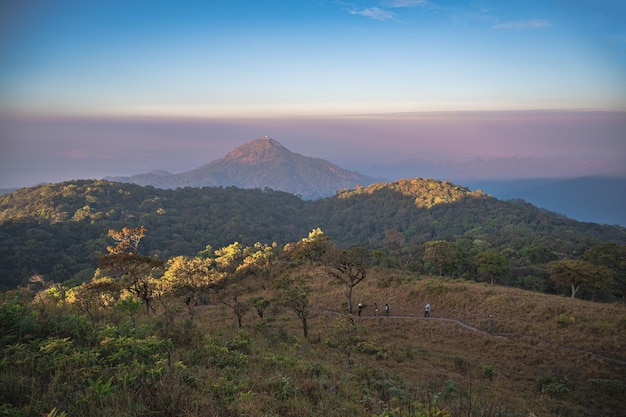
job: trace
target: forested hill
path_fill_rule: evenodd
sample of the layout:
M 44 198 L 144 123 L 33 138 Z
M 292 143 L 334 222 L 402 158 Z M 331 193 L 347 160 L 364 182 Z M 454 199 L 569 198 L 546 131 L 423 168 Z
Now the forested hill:
M 418 246 L 433 240 L 444 239 L 468 250 L 490 248 L 507 252 L 512 259 L 521 260 L 529 251 L 576 257 L 597 242 L 626 243 L 626 230 L 620 227 L 578 222 L 520 201 L 502 201 L 448 182 L 418 178 L 342 191 L 333 197 L 307 202 L 291 194 L 271 190 L 241 189 L 233 187 L 164 189 L 104 181 L 73 181 L 21 189 L 0 198 L 0 286 L 9 289 L 36 273 L 57 281 L 91 278 L 100 257 L 111 242 L 107 235 L 109 229 L 145 226 L 148 232 L 141 243 L 141 253 L 148 255 L 156 255 L 165 260 L 178 255 L 194 256 L 208 245 L 218 249 L 237 241 L 248 246 L 256 242 L 284 244 L 297 241 L 319 226 L 341 248 L 361 246 L 371 249 L 389 249 L 388 231 L 395 231 L 406 246 Z M 530 269 L 515 273 L 532 274 Z

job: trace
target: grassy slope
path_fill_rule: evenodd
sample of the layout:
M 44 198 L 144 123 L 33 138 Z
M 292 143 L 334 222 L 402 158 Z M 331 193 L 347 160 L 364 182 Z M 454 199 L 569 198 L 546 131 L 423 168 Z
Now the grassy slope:
M 626 307 L 617 305 L 608 305 L 478 283 L 412 276 L 398 271 L 390 275 L 388 270 L 373 270 L 367 280 L 355 287 L 353 303 L 361 302 L 367 306 L 361 318 L 355 317 L 362 348 L 353 356 L 356 367 L 375 368 L 405 381 L 423 396 L 434 394 L 449 380 L 454 381 L 458 403 L 467 409 L 470 388 L 474 393 L 474 401 L 490 402 L 509 412 L 541 415 L 593 415 L 594 410 L 617 409 L 609 403 L 619 398 L 593 396 L 589 390 L 591 380 L 626 381 Z M 308 343 L 301 340 L 288 354 L 309 361 L 321 361 L 327 366 L 335 367 L 337 376 L 345 371 L 345 358 L 324 344 L 328 328 L 338 320 L 340 307 L 345 300 L 345 287 L 329 279 L 321 266 L 312 270 L 306 267 L 291 272 L 309 274 L 315 290 L 311 298 L 310 334 Z M 212 308 L 198 309 L 197 321 L 208 332 L 235 332 L 234 314 L 222 305 Z M 273 325 L 299 337 L 302 333 L 299 320 L 290 311 L 284 311 L 274 318 Z M 539 388 L 541 381 L 555 381 L 568 387 L 565 395 L 550 395 Z M 250 312 L 244 319 L 244 328 L 258 330 L 261 320 Z M 378 302 L 381 317 L 386 302 L 391 305 L 391 317 L 373 318 L 373 304 Z M 495 335 L 486 334 L 488 313 L 495 316 Z M 431 319 L 423 319 L 423 305 L 427 300 L 432 304 Z M 250 370 L 250 378 L 255 379 L 255 372 Z M 429 394 L 428 387 L 438 387 Z M 622 415 L 618 408 L 612 415 Z

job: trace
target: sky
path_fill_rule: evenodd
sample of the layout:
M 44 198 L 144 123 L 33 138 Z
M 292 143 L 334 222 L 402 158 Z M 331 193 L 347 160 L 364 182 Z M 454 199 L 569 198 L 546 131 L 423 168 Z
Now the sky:
M 515 158 L 522 161 L 540 159 L 554 168 L 554 161 L 566 161 L 558 175 L 626 175 L 626 4 L 619 0 L 370 0 L 366 1 L 314 0 L 265 1 L 259 0 L 185 1 L 147 0 L 5 0 L 0 3 L 0 188 L 28 186 L 41 182 L 144 173 L 157 168 L 181 173 L 223 156 L 234 147 L 267 134 L 294 152 L 324 159 L 358 171 L 414 160 L 458 161 Z M 535 165 L 515 175 L 548 175 Z

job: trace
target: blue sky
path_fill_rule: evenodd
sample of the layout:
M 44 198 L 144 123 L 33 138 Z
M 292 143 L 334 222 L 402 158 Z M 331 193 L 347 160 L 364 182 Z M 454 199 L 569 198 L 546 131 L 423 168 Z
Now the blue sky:
M 567 108 L 626 110 L 626 8 L 617 1 L 590 1 L 518 0 L 500 1 L 390 0 L 349 2 L 337 1 L 118 1 L 7 1 L 3 2 L 2 70 L 1 99 L 3 108 L 31 112 L 83 114 L 239 116 L 437 110 L 560 109 Z
M 430 0 L 312 1 L 197 1 L 131 0 L 83 1 L 5 0 L 0 3 L 0 129 L 0 187 L 82 177 L 136 173 L 158 168 L 180 172 L 222 156 L 233 147 L 268 134 L 294 151 L 360 168 L 356 156 L 372 163 L 374 156 L 389 155 L 388 163 L 399 157 L 418 157 L 432 153 L 485 158 L 520 155 L 583 158 L 626 158 L 623 142 L 626 106 L 626 8 L 621 1 L 546 0 L 468 1 Z M 449 118 L 449 122 L 425 122 L 424 112 L 575 110 L 547 126 L 544 116 L 513 116 L 514 135 L 503 124 L 509 117 Z M 395 118 L 399 114 L 420 114 L 399 124 Z M 607 123 L 598 125 L 598 112 L 604 112 Z M 525 140 L 533 144 L 531 149 L 518 144 Z M 447 145 L 434 146 L 432 138 Z

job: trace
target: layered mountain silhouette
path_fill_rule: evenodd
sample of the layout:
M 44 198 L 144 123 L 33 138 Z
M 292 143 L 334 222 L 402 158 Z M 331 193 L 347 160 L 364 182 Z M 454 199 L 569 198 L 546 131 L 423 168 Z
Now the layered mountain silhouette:
M 247 189 L 270 189 L 292 193 L 308 200 L 331 196 L 341 189 L 352 189 L 359 185 L 366 186 L 376 181 L 372 178 L 352 171 L 346 170 L 323 159 L 308 157 L 290 151 L 272 138 L 264 137 L 249 142 L 230 151 L 226 156 L 189 171 L 177 174 L 161 171 L 157 171 L 125 177 L 106 177 L 107 180 L 132 183 L 144 186 L 173 189 L 181 187 L 226 186 L 234 186 Z

